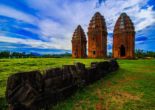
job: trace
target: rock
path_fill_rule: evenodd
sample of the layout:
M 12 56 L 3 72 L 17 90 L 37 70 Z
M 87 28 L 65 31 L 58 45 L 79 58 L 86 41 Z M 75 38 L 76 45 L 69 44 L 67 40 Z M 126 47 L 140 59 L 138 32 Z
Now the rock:
M 49 91 L 53 92 L 53 91 L 57 90 L 57 89 L 62 87 L 62 82 L 63 78 L 62 80 L 63 74 L 62 69 L 58 68 L 54 68 L 50 69 L 45 71 L 47 72 L 43 75 L 44 85 L 45 91 Z
M 116 71 L 119 67 L 118 63 L 117 63 L 116 59 L 113 59 L 109 61 L 110 65 L 110 70 L 109 68 L 110 72 Z
M 94 82 L 95 80 L 96 82 L 96 68 L 87 68 L 88 79 L 87 83 L 90 84 Z
M 37 97 L 43 90 L 42 76 L 39 71 L 30 71 L 32 72 L 28 72 L 18 73 L 13 75 L 8 78 L 7 85 L 6 94 L 6 98 L 9 104 L 11 104 L 12 108 L 21 110 L 25 109 L 32 108 L 34 102 Z M 18 108 L 23 108 L 21 109 Z
M 51 105 L 55 104 L 60 101 L 61 101 L 66 98 L 73 94 L 77 89 L 83 87 L 96 81 L 100 79 L 110 72 L 116 71 L 119 67 L 119 66 L 116 60 L 112 59 L 113 60 L 102 62 L 93 62 L 91 63 L 91 67 L 85 69 L 85 65 L 81 63 L 75 63 L 75 65 L 65 65 L 61 68 L 54 68 L 46 70 L 44 75 L 43 75 L 38 71 L 25 72 L 19 73 L 12 75 L 8 78 L 6 92 L 6 97 L 7 101 L 9 104 L 9 110 L 35 110 L 42 109 L 42 108 L 46 109 L 50 108 Z

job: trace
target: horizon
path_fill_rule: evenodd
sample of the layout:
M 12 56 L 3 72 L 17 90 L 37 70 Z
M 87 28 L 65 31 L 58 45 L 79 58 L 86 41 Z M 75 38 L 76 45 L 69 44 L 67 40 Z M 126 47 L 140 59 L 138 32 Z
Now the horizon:
M 23 52 L 30 53 L 30 52 L 42 54 L 59 54 L 71 52 L 71 41 L 73 33 L 77 26 L 80 24 L 84 30 L 85 34 L 86 34 L 88 30 L 88 25 L 95 12 L 100 12 L 105 18 L 108 31 L 108 36 L 107 49 L 110 53 L 112 50 L 113 28 L 120 14 L 124 12 L 128 14 L 132 20 L 134 24 L 136 32 L 135 41 L 136 49 L 141 49 L 145 51 L 154 51 L 155 53 L 155 48 L 154 44 L 155 40 L 155 1 L 153 0 L 119 0 L 115 2 L 111 0 L 64 0 L 66 1 L 60 0 L 55 1 L 51 0 L 47 0 L 43 2 L 40 0 L 21 0 L 23 1 L 17 0 L 12 1 L 6 0 L 0 0 L 0 38 L 1 36 L 0 43 L 0 52 L 5 50 L 14 52 Z

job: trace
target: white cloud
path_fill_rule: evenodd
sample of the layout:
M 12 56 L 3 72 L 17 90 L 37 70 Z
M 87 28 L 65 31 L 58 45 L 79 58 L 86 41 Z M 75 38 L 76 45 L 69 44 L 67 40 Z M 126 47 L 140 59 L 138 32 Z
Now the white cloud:
M 0 6 L 0 14 L 1 14 L 26 21 L 31 23 L 36 22 L 36 24 L 40 29 L 38 33 L 44 41 L 45 40 L 49 42 L 45 42 L 33 40 L 28 41 L 30 45 L 40 47 L 52 48 L 63 49 L 71 49 L 71 40 L 74 30 L 78 24 L 81 24 L 87 34 L 87 31 L 88 25 L 92 17 L 96 11 L 99 11 L 105 17 L 108 30 L 109 33 L 113 33 L 113 29 L 117 19 L 122 12 L 125 12 L 130 16 L 134 23 L 136 28 L 136 31 L 142 30 L 148 26 L 152 25 L 155 21 L 155 13 L 152 8 L 152 6 L 148 6 L 147 8 L 142 8 L 147 5 L 147 1 L 149 0 L 116 0 L 118 1 L 110 0 L 106 0 L 99 8 L 95 8 L 97 0 L 87 0 L 83 1 L 79 0 L 70 2 L 70 0 L 43 0 L 45 1 L 39 0 L 27 0 L 27 5 L 32 8 L 33 8 L 38 11 L 38 15 L 41 19 L 37 21 L 33 16 L 29 15 L 8 7 L 4 7 Z M 112 44 L 112 38 L 108 37 L 108 44 Z M 23 40 L 19 42 L 26 43 Z M 1 10 L 4 9 L 6 10 Z
M 123 0 L 115 1 L 115 2 L 112 0 L 107 0 L 99 9 L 102 14 L 104 14 L 105 18 L 106 18 L 107 24 L 111 24 L 106 26 L 108 27 L 108 32 L 112 33 L 113 31 L 114 26 L 116 22 L 116 21 L 122 12 L 126 12 L 129 15 L 133 22 L 134 22 L 136 31 L 142 30 L 143 29 L 150 25 L 152 25 L 155 21 L 155 13 L 152 9 L 152 6 L 148 6 L 148 8 L 144 8 L 142 7 L 147 6 L 147 1 L 149 0 Z M 104 11 L 104 12 L 102 11 L 103 9 Z
M 37 18 L 33 16 L 20 11 L 10 7 L 4 5 L 0 5 L 0 15 L 1 15 L 13 18 L 19 20 L 30 23 L 36 23 L 37 22 Z
M 136 24 L 136 30 L 138 31 L 143 29 L 155 23 L 155 13 L 152 8 L 154 7 L 151 6 L 146 9 L 143 9 L 139 11 L 140 12 L 135 15 L 136 19 L 135 21 L 139 22 L 138 21 L 139 19 L 140 22 Z
M 100 12 L 105 16 L 109 33 L 112 33 L 115 23 L 121 12 L 126 12 L 131 18 L 135 24 L 136 30 L 141 30 L 145 28 L 153 23 L 155 19 L 155 12 L 153 11 L 151 6 L 145 9 L 142 9 L 142 7 L 147 5 L 147 0 L 119 0 L 114 2 L 113 0 L 106 0 L 99 8 L 95 8 L 96 2 L 98 2 L 94 0 L 82 1 L 84 2 L 77 1 L 72 3 L 67 1 L 58 0 L 55 2 L 56 1 L 47 0 L 43 3 L 42 0 L 28 0 L 28 3 L 31 7 L 41 11 L 39 12 L 45 16 L 51 16 L 49 17 L 58 19 L 57 21 L 49 20 L 47 20 L 41 21 L 40 25 L 39 25 L 43 34 L 49 36 L 57 38 L 62 37 L 65 39 L 69 40 L 68 42 L 69 44 L 74 30 L 78 24 L 81 24 L 86 32 L 87 32 L 87 28 L 90 20 L 96 11 Z
M 40 40 L 28 39 L 15 38 L 4 36 L 0 36 L 1 40 L 0 38 L 0 42 L 5 42 L 19 44 L 24 44 L 34 48 L 49 49 L 58 49 L 62 48 L 61 45 L 56 44 L 58 43 L 50 42 L 44 42 Z M 65 46 L 64 49 L 66 49 Z

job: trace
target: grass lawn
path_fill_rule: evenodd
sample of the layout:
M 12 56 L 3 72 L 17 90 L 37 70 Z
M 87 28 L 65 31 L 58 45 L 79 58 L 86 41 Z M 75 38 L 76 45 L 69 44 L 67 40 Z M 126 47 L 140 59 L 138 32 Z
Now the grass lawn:
M 56 105 L 52 110 L 107 110 L 155 110 L 155 60 L 118 60 L 120 67 L 120 69 L 116 72 L 111 73 L 105 77 L 101 80 L 83 89 L 76 92 L 76 94 L 62 102 Z M 0 62 L 0 109 L 4 110 L 3 109 L 1 105 L 5 103 L 4 98 L 4 96 L 6 84 L 7 77 L 11 74 L 21 71 L 27 71 L 34 70 L 38 69 L 42 71 L 43 74 L 44 70 L 44 69 L 54 67 L 60 67 L 65 64 L 72 64 L 75 62 L 80 62 L 85 63 L 88 67 L 90 63 L 90 62 L 97 61 L 101 61 L 101 59 L 73 59 L 75 60 L 68 58 L 59 58 L 53 59 L 55 58 L 44 59 L 38 58 L 36 59 L 1 59 Z

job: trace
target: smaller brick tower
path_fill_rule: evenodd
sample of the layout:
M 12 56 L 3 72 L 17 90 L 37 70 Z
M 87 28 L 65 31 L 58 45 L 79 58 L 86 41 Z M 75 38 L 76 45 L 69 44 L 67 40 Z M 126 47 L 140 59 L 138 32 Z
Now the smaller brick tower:
M 84 31 L 80 25 L 79 24 L 75 31 L 72 38 L 72 58 L 83 58 L 87 57 L 86 52 L 86 42 L 87 44 L 86 37 Z
M 107 55 L 107 29 L 104 17 L 98 12 L 96 12 L 94 16 L 92 18 L 89 24 L 88 31 L 88 57 L 91 58 L 105 58 Z
M 116 23 L 114 28 L 113 43 L 113 57 L 116 58 L 126 58 L 130 59 L 134 58 L 135 42 L 135 30 L 134 25 L 130 18 L 126 13 L 122 13 L 118 19 Z

